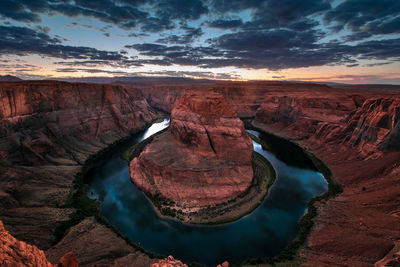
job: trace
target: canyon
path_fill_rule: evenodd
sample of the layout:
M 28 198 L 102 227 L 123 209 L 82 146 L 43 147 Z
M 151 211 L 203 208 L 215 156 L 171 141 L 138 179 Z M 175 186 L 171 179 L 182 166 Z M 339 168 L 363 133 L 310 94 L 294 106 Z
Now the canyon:
M 171 124 L 168 131 L 157 136 L 151 144 L 147 146 L 140 156 L 133 159 L 130 164 L 130 172 L 132 181 L 143 191 L 163 201 L 170 201 L 174 210 L 185 215 L 200 212 L 202 208 L 222 204 L 234 199 L 247 191 L 253 181 L 252 156 L 253 148 L 251 140 L 245 131 L 243 122 L 237 117 L 236 113 L 226 101 L 222 95 L 217 93 L 201 94 L 194 92 L 185 92 L 179 99 L 171 113 Z
M 400 238 L 400 194 L 400 143 L 400 88 L 395 86 L 352 86 L 338 85 L 332 86 L 309 83 L 267 82 L 218 82 L 178 84 L 91 84 L 48 81 L 0 82 L 0 218 L 9 232 L 18 239 L 33 245 L 44 251 L 48 260 L 55 263 L 66 253 L 72 252 L 82 266 L 149 266 L 157 261 L 128 243 L 110 228 L 92 216 L 86 217 L 70 227 L 57 239 L 55 235 L 57 227 L 68 221 L 78 212 L 76 207 L 69 205 L 70 193 L 75 191 L 74 184 L 75 175 L 81 171 L 82 164 L 92 155 L 139 130 L 161 116 L 158 110 L 170 113 L 186 126 L 184 107 L 179 107 L 179 100 L 187 89 L 205 95 L 222 94 L 240 118 L 249 120 L 260 129 L 291 140 L 322 160 L 330 168 L 334 180 L 343 186 L 343 193 L 327 201 L 318 202 L 314 226 L 306 244 L 299 250 L 299 255 L 304 261 L 303 266 L 373 266 L 377 261 L 377 266 L 383 266 L 384 262 L 398 263 L 398 242 Z M 173 123 L 167 135 L 159 138 L 175 138 L 184 134 Z M 209 144 L 206 132 L 199 130 L 199 142 Z M 207 145 L 206 154 L 213 153 L 211 145 Z M 151 145 L 143 152 L 151 153 Z M 218 153 L 218 144 L 214 148 Z

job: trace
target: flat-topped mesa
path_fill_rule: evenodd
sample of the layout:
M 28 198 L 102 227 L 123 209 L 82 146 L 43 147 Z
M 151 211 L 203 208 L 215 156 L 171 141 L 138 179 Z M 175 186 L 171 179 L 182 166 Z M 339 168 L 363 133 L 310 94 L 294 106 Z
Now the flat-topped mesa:
M 171 114 L 171 126 L 167 131 L 155 137 L 153 141 L 138 157 L 133 159 L 130 164 L 130 173 L 132 181 L 143 191 L 151 195 L 171 200 L 176 204 L 173 208 L 185 213 L 189 213 L 201 208 L 226 202 L 235 198 L 247 190 L 251 184 L 253 179 L 252 158 L 252 143 L 245 131 L 243 123 L 221 94 L 210 92 L 202 93 L 186 92 L 177 102 Z

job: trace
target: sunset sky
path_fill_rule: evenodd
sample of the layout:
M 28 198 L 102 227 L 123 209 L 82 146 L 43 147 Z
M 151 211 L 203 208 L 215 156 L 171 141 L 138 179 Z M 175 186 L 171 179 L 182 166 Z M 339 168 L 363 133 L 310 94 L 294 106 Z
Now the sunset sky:
M 283 80 L 326 81 L 349 83 L 383 83 L 400 84 L 400 0 L 264 0 L 106 0 L 102 1 L 82 0 L 49 0 L 45 1 L 17 0 L 0 0 L 0 75 L 10 74 L 26 79 L 37 79 L 63 77 L 112 76 L 170 76 L 221 79 L 251 80 L 256 79 Z

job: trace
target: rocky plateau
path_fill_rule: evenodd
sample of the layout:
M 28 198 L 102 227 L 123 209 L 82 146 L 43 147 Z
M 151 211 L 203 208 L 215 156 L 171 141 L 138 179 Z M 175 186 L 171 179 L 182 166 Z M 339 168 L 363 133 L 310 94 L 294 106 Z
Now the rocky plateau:
M 317 203 L 318 212 L 313 229 L 306 243 L 299 252 L 305 266 L 383 266 L 398 263 L 400 232 L 400 179 L 400 88 L 395 86 L 356 86 L 338 85 L 334 86 L 306 83 L 268 82 L 212 82 L 205 84 L 101 85 L 48 81 L 0 82 L 0 218 L 11 235 L 44 251 L 47 260 L 56 264 L 62 256 L 69 252 L 73 253 L 81 266 L 148 266 L 159 261 L 134 248 L 109 228 L 92 217 L 88 217 L 68 229 L 60 240 L 55 240 L 55 229 L 69 218 L 76 211 L 68 205 L 68 198 L 74 190 L 73 180 L 87 158 L 116 141 L 140 129 L 158 117 L 156 110 L 172 111 L 172 124 L 169 130 L 153 142 L 162 142 L 164 137 L 180 144 L 179 149 L 187 150 L 200 148 L 202 154 L 217 157 L 220 148 L 215 144 L 214 152 L 207 136 L 206 128 L 212 141 L 218 140 L 218 128 L 206 123 L 190 124 L 187 118 L 192 116 L 190 108 L 181 106 L 179 98 L 188 90 L 205 91 L 211 94 L 222 94 L 239 117 L 249 119 L 258 127 L 299 144 L 322 160 L 330 169 L 335 180 L 343 186 L 343 193 L 333 199 Z M 239 123 L 229 117 L 232 110 L 226 110 L 228 119 L 239 129 Z M 141 157 L 152 153 L 157 154 L 149 145 Z M 147 161 L 155 168 L 163 161 Z M 199 134 L 188 135 L 191 129 L 199 130 Z M 221 198 L 211 201 L 223 201 L 225 192 L 221 191 Z M 236 155 L 219 155 L 234 160 Z M 190 102 L 195 109 L 200 108 L 195 101 Z M 240 191 L 245 188 L 244 184 L 234 188 Z M 239 163 L 246 166 L 247 157 Z M 230 134 L 239 138 L 239 131 Z M 200 197 L 197 203 L 207 204 Z M 199 120 L 206 115 L 193 116 Z M 187 196 L 178 194 L 182 201 Z M 177 181 L 170 180 L 169 185 Z

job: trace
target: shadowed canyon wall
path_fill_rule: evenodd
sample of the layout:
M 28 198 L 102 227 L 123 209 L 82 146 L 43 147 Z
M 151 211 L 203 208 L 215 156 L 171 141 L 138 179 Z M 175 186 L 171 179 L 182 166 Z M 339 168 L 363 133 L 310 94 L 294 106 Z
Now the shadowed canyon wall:
M 54 231 L 62 223 L 69 220 L 69 215 L 74 212 L 67 202 L 73 189 L 73 180 L 81 168 L 82 164 L 89 156 L 146 125 L 157 117 L 156 112 L 148 106 L 140 91 L 119 86 L 42 81 L 38 82 L 0 83 L 0 217 L 10 233 L 19 239 L 38 246 L 41 249 L 49 249 L 54 241 Z M 102 250 L 89 245 L 87 241 L 76 237 L 74 242 L 84 244 L 87 249 L 72 248 L 79 259 L 82 264 L 90 264 L 101 259 L 105 264 L 136 251 L 123 240 L 104 246 Z M 120 239 L 109 229 L 89 220 L 75 226 L 80 229 L 86 227 L 88 236 L 100 236 L 109 240 Z M 59 258 L 71 249 L 66 246 L 59 245 L 51 251 L 50 260 L 57 262 Z
M 400 223 L 400 193 L 399 110 L 399 89 L 379 87 L 331 87 L 316 84 L 273 82 L 217 82 L 205 85 L 165 85 L 143 86 L 136 89 L 128 86 L 82 84 L 44 81 L 32 82 L 0 83 L 0 217 L 10 234 L 45 251 L 50 262 L 56 262 L 66 253 L 72 251 L 82 266 L 106 265 L 127 266 L 148 266 L 156 261 L 133 248 L 111 230 L 92 218 L 87 218 L 67 231 L 65 235 L 57 244 L 53 245 L 55 227 L 68 220 L 73 211 L 66 203 L 72 189 L 75 174 L 81 170 L 82 163 L 91 155 L 117 140 L 140 128 L 158 116 L 152 108 L 171 111 L 175 102 L 185 89 L 206 90 L 222 93 L 240 117 L 251 118 L 256 126 L 272 133 L 295 141 L 324 161 L 333 173 L 333 178 L 343 185 L 345 191 L 335 199 L 318 203 L 318 214 L 314 221 L 315 225 L 306 245 L 299 254 L 306 259 L 304 266 L 340 265 L 369 266 L 382 259 L 386 260 L 397 253 L 400 234 L 398 227 Z

